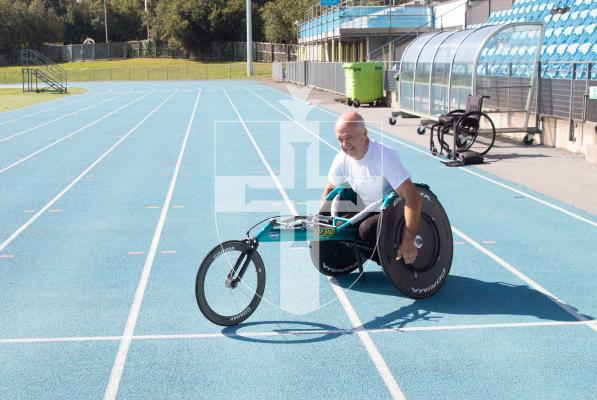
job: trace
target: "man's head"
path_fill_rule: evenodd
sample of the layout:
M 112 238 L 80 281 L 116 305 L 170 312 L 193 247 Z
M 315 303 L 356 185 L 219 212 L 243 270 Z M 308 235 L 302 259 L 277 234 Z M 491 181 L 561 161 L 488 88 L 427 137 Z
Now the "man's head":
M 358 160 L 362 159 L 365 155 L 368 147 L 368 138 L 364 120 L 361 115 L 356 112 L 346 112 L 339 117 L 335 126 L 335 131 L 338 142 L 339 141 L 342 151 L 348 155 Z

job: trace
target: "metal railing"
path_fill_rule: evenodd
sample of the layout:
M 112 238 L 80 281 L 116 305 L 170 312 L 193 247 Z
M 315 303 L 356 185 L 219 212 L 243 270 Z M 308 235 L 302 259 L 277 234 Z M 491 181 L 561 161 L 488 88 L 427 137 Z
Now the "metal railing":
M 302 25 L 299 34 L 299 43 L 304 43 L 317 41 L 339 36 L 340 29 L 401 29 L 414 29 L 431 24 L 431 13 L 395 14 L 391 13 L 393 8 L 367 7 L 358 7 L 363 9 L 372 8 L 371 14 L 366 10 L 363 11 L 363 15 L 354 15 L 348 16 L 333 12 L 331 20 L 319 21 L 315 24 L 310 24 L 306 23 Z M 422 19 L 426 21 L 421 25 Z
M 145 57 L 150 58 L 176 58 L 223 62 L 230 61 L 246 61 L 246 42 L 213 42 L 209 48 L 204 50 L 185 51 L 158 44 L 151 41 L 135 41 L 129 42 L 59 45 L 47 45 L 36 50 L 55 62 L 63 62 L 124 59 Z M 298 45 L 253 42 L 253 55 L 254 61 L 268 62 L 279 61 L 292 61 L 297 59 Z
M 538 65 L 542 75 L 538 80 L 532 100 L 530 112 L 539 118 L 542 116 L 564 118 L 572 122 L 583 122 L 597 123 L 597 100 L 589 100 L 589 88 L 597 86 L 597 62 L 570 62 L 552 62 Z M 484 105 L 491 113 L 509 113 L 526 112 L 526 101 L 527 97 L 524 92 L 530 87 L 530 77 L 515 76 L 516 68 L 511 62 L 504 70 L 509 72 L 503 76 L 480 76 L 476 84 L 479 93 L 491 96 Z M 312 86 L 336 93 L 345 94 L 345 87 L 342 63 L 332 63 L 300 61 L 301 62 L 274 63 L 273 69 L 277 71 L 273 77 L 277 80 Z M 394 63 L 385 63 L 384 68 L 384 91 L 396 91 Z M 562 78 L 547 76 L 547 71 L 555 65 L 559 65 L 559 72 L 563 69 L 570 72 L 569 76 Z M 466 98 L 467 93 L 455 96 Z M 471 91 L 468 86 L 462 90 Z
M 24 92 L 26 89 L 26 83 L 29 91 L 33 90 L 33 78 L 35 78 L 35 91 L 40 91 L 39 84 L 40 79 L 52 89 L 61 92 L 67 92 L 67 73 L 63 68 L 55 64 L 47 57 L 35 50 L 29 49 L 24 49 L 21 51 L 23 87 Z

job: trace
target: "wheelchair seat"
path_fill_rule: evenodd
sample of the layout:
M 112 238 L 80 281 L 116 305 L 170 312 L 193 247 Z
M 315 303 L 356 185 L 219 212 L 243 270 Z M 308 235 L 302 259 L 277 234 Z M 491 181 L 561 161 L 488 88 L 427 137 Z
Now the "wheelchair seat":
M 469 113 L 475 111 L 481 111 L 483 102 L 484 96 L 476 96 L 470 95 L 467 97 L 467 101 L 465 110 L 459 110 L 461 109 L 451 111 L 447 114 L 442 115 L 438 118 L 440 123 L 450 123 L 464 114 Z

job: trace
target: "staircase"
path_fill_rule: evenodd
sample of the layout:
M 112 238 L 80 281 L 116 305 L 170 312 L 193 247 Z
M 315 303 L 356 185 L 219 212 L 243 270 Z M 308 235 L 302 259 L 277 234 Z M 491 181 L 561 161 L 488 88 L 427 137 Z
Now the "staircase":
M 54 91 L 60 93 L 67 93 L 67 74 L 65 70 L 52 62 L 51 60 L 38 51 L 30 49 L 23 49 L 21 52 L 22 67 L 23 85 L 23 91 L 33 91 L 37 92 Z

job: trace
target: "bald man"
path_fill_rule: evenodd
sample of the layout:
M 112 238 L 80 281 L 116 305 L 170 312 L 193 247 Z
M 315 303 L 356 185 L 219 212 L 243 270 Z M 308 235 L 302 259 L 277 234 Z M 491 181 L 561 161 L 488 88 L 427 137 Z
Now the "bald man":
M 404 217 L 405 221 L 405 227 L 401 243 L 396 254 L 396 260 L 402 259 L 407 264 L 412 264 L 417 256 L 417 250 L 414 243 L 419 223 L 422 203 L 418 191 L 410 179 L 410 175 L 403 165 L 397 153 L 392 149 L 369 138 L 364 120 L 361 115 L 356 112 L 346 112 L 339 117 L 335 126 L 335 131 L 341 150 L 335 157 L 328 174 L 328 181 L 322 196 L 322 202 L 335 187 L 349 185 L 359 195 L 365 207 L 381 199 L 393 190 L 401 197 L 405 199 Z M 376 213 L 361 222 L 358 227 L 360 239 L 369 243 L 372 249 L 376 246 L 377 239 L 377 225 L 380 215 Z M 370 258 L 379 263 L 378 255 L 374 253 Z

